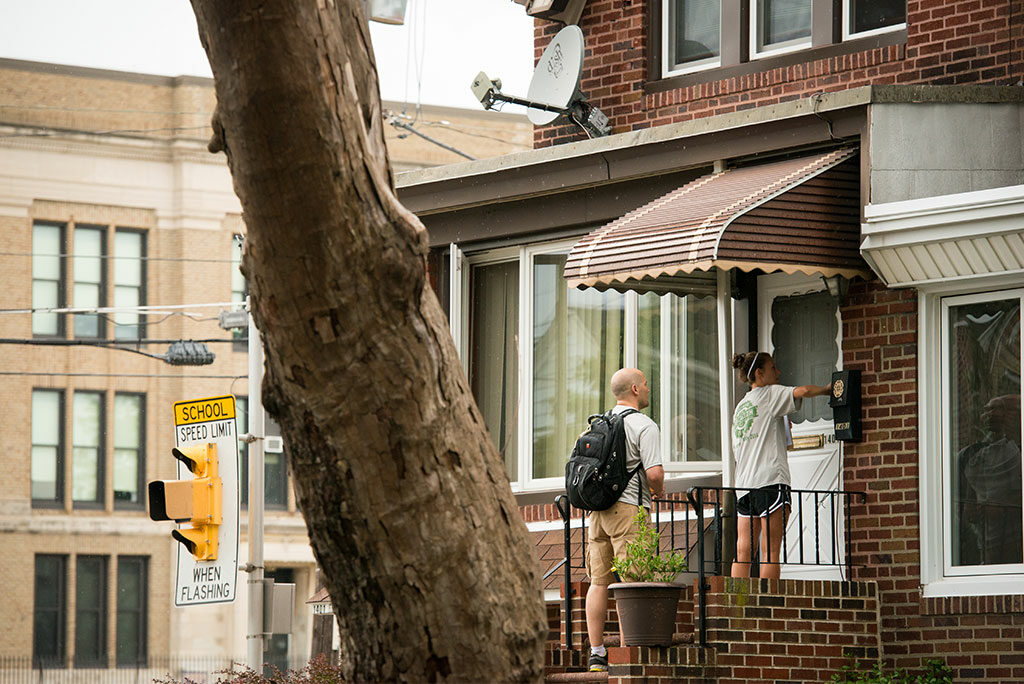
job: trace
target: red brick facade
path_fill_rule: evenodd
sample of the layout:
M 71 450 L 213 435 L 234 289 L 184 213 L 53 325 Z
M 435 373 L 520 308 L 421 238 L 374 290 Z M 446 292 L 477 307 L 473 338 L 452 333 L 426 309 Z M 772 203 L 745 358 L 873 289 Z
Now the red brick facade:
M 958 84 L 1016 84 L 1024 73 L 1024 0 L 908 0 L 906 42 L 817 58 L 813 49 L 808 51 L 808 61 L 714 80 L 719 68 L 705 72 L 708 79 L 675 88 L 672 79 L 648 82 L 649 12 L 662 4 L 655 0 L 602 0 L 588 3 L 579 23 L 584 34 L 587 48 L 581 86 L 584 95 L 610 118 L 614 134 L 803 98 L 814 93 L 839 91 L 866 85 L 893 84 L 953 85 Z M 535 129 L 535 148 L 582 139 L 584 134 L 570 124 Z M 538 20 L 535 30 L 536 59 L 561 25 Z

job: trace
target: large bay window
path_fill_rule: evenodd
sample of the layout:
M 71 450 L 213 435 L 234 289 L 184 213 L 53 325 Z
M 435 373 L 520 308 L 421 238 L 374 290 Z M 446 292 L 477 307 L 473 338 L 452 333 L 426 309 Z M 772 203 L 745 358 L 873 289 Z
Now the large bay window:
M 644 411 L 661 426 L 663 459 L 669 470 L 717 469 L 721 464 L 717 356 L 716 298 L 710 295 L 601 292 L 568 288 L 562 273 L 570 244 L 562 243 L 471 254 L 463 271 L 464 284 L 453 289 L 460 300 L 453 302 L 452 311 L 464 311 L 462 352 L 476 401 L 515 490 L 560 488 L 567 456 L 590 415 L 608 410 L 616 402 L 609 389 L 610 375 L 625 365 L 643 369 L 651 388 L 651 406 Z
M 942 409 L 943 441 L 943 476 L 944 572 L 947 577 L 1024 571 L 1022 548 L 1021 386 L 1021 314 L 1022 290 L 944 298 L 941 304 L 943 377 L 947 382 Z
M 1024 578 L 1024 499 L 1022 493 L 1021 367 L 1024 356 L 1021 339 L 1021 313 L 1024 289 L 994 289 L 978 292 L 925 292 L 921 295 L 922 499 L 922 578 L 926 596 L 1018 594 Z

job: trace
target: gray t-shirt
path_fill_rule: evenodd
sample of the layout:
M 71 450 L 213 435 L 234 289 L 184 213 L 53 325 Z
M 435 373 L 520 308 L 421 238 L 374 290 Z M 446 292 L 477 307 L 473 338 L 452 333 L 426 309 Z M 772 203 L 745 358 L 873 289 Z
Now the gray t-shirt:
M 751 388 L 736 407 L 733 418 L 732 443 L 736 461 L 735 487 L 752 489 L 777 484 L 791 485 L 787 454 L 787 437 L 784 416 L 799 410 L 803 401 L 793 397 L 794 386 L 775 385 Z
M 662 464 L 660 453 L 660 432 L 656 423 L 649 417 L 641 413 L 632 413 L 624 418 L 626 437 L 626 461 L 627 473 L 631 471 L 643 462 L 642 471 Z M 630 480 L 619 501 L 636 505 L 638 498 L 638 489 L 643 475 L 639 471 Z M 644 478 L 645 485 L 643 489 L 643 505 L 649 509 L 651 505 L 651 494 Z M 630 407 L 617 405 L 611 410 L 616 413 L 621 413 Z

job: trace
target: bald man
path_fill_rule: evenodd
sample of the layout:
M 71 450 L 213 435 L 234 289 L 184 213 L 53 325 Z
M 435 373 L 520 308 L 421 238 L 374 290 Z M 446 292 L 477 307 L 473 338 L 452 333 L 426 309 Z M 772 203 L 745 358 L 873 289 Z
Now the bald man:
M 608 605 L 608 586 L 615 579 L 611 569 L 612 558 L 625 554 L 625 546 L 636 537 L 637 530 L 633 521 L 642 491 L 642 505 L 650 512 L 652 497 L 662 497 L 664 493 L 664 471 L 661 461 L 659 428 L 652 419 L 641 413 L 631 413 L 623 418 L 626 440 L 626 471 L 630 472 L 642 465 L 641 469 L 630 480 L 617 502 L 608 510 L 592 512 L 590 516 L 588 553 L 586 560 L 590 584 L 586 599 L 587 630 L 591 648 L 589 667 L 590 671 L 604 671 L 608 669 L 607 653 L 603 643 L 604 629 Z M 611 411 L 619 413 L 632 409 L 639 411 L 649 406 L 650 390 L 643 372 L 634 368 L 626 368 L 615 371 L 609 383 L 617 402 Z

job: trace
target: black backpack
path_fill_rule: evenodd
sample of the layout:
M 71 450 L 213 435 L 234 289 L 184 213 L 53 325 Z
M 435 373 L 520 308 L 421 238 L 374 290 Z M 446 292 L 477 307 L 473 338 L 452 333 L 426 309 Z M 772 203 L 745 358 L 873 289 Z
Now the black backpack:
M 609 509 L 619 499 L 633 475 L 641 469 L 642 463 L 630 473 L 626 469 L 626 443 L 624 421 L 625 416 L 639 411 L 628 409 L 619 413 L 610 412 L 591 415 L 588 419 L 589 427 L 578 438 L 566 466 L 565 477 L 565 487 L 571 505 L 586 510 L 597 511 Z M 638 499 L 642 499 L 642 489 Z

